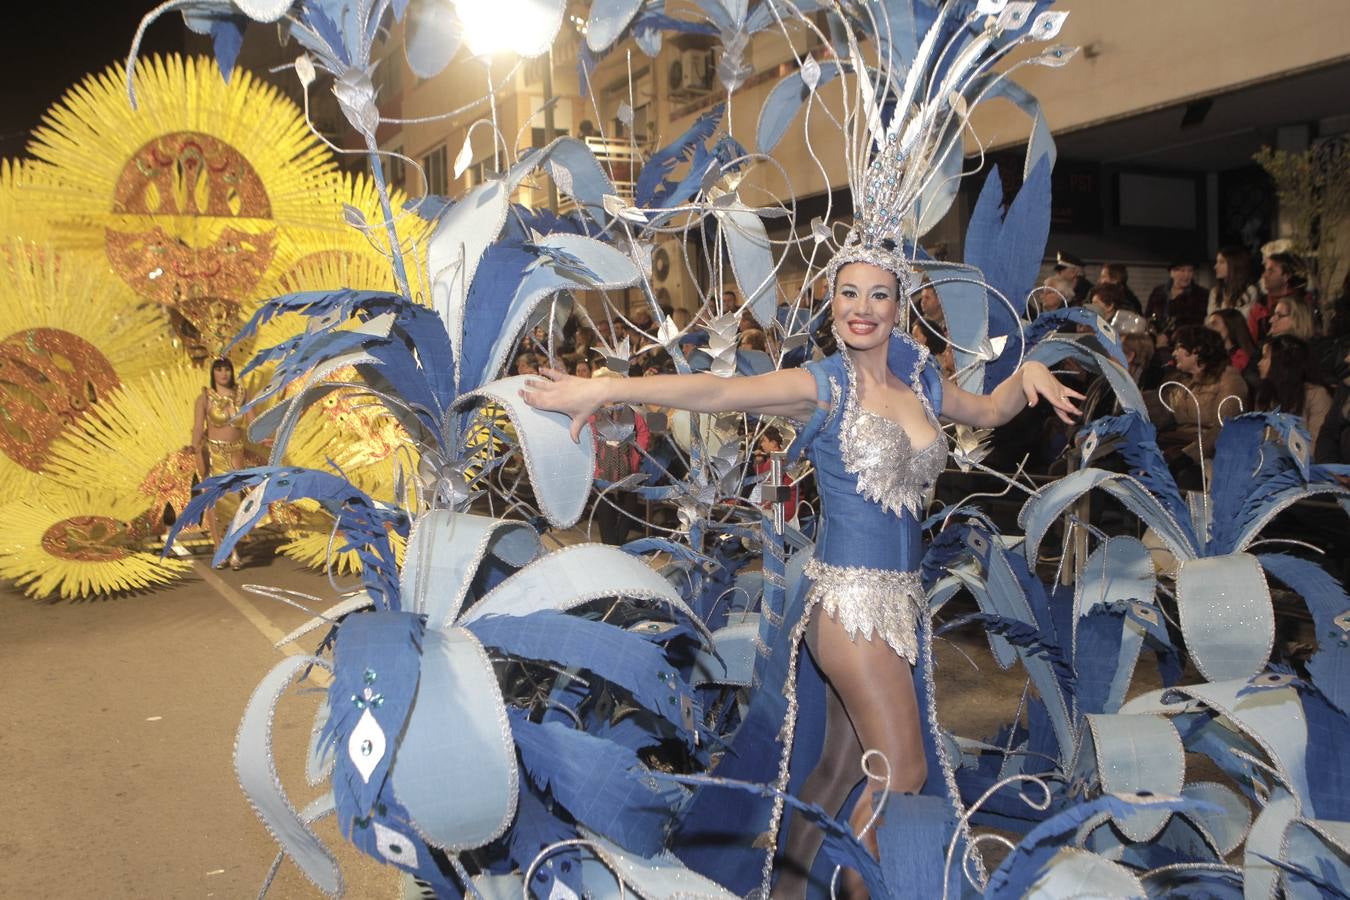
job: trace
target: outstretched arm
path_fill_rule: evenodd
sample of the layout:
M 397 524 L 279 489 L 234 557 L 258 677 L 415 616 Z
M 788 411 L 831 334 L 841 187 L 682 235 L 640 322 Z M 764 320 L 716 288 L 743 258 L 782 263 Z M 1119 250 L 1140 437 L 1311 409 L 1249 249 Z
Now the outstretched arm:
M 704 373 L 633 378 L 578 378 L 553 369 L 541 369 L 542 378 L 529 381 L 520 396 L 533 407 L 567 414 L 572 419 L 571 436 L 578 441 L 581 428 L 602 405 L 618 403 L 649 404 L 703 413 L 734 412 L 784 416 L 803 420 L 811 418 L 816 404 L 815 382 L 809 372 L 801 369 L 786 369 L 755 376 L 726 378 Z
M 1041 397 L 1050 403 L 1058 417 L 1070 425 L 1081 412 L 1072 399 L 1083 400 L 1083 395 L 1062 384 L 1041 362 L 1028 361 L 987 395 L 979 395 L 963 390 L 950 381 L 944 384 L 942 411 L 944 417 L 961 424 L 979 427 L 993 427 L 1005 424 L 1027 406 L 1036 406 Z

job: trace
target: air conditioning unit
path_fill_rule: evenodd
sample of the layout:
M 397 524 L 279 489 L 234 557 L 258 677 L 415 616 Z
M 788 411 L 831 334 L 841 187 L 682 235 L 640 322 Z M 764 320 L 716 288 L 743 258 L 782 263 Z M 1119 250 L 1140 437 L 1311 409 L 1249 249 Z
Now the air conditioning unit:
M 653 250 L 650 280 L 653 292 L 659 305 L 675 309 L 684 308 L 692 314 L 700 308 L 702 301 L 695 286 L 690 281 L 683 253 L 682 242 L 675 239 L 660 241 Z
M 712 51 L 707 50 L 683 50 L 670 64 L 668 70 L 668 89 L 673 93 L 705 92 L 712 89 L 715 76 L 715 68 Z

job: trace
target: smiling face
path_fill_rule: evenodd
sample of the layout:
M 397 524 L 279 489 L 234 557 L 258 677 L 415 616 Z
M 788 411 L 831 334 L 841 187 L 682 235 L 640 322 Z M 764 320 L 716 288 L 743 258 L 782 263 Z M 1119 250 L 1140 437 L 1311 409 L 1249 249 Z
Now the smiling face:
M 839 335 L 848 346 L 855 350 L 869 350 L 879 346 L 885 346 L 902 308 L 897 296 L 897 281 L 895 275 L 887 270 L 869 263 L 849 263 L 839 269 L 835 281 L 835 293 L 831 302 L 832 320 Z

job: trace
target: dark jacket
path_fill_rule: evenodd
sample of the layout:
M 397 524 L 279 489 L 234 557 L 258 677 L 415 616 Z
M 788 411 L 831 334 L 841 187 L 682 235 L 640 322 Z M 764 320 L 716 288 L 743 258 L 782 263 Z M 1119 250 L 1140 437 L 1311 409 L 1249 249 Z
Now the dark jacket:
M 1170 282 L 1155 288 L 1149 296 L 1144 313 L 1156 331 L 1169 333 L 1182 326 L 1203 324 L 1206 314 L 1208 299 L 1208 293 L 1193 282 L 1177 297 L 1171 297 Z

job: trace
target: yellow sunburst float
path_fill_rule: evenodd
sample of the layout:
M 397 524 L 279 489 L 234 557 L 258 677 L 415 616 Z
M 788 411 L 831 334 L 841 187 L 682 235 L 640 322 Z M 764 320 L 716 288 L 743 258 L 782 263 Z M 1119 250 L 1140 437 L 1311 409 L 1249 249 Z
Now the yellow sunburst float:
M 191 568 L 189 563 L 142 549 L 144 537 L 135 523 L 142 505 L 136 501 L 120 501 L 110 495 L 99 496 L 73 487 L 51 483 L 44 486 L 39 496 L 19 500 L 0 507 L 0 577 L 11 579 L 31 597 L 72 599 L 89 598 L 161 586 L 182 577 Z
M 141 508 L 137 515 L 148 513 L 157 521 L 167 509 L 180 514 L 191 495 L 194 476 L 199 475 L 199 463 L 191 448 L 195 404 L 206 385 L 204 372 L 180 361 L 174 365 L 130 381 L 113 391 L 84 422 L 54 443 L 45 469 L 54 479 L 70 486 L 97 485 L 99 493 L 114 496 L 118 504 L 130 508 L 139 502 Z
M 0 494 L 8 499 L 33 493 L 53 442 L 82 422 L 96 404 L 128 380 L 158 368 L 175 357 L 160 310 L 131 304 L 99 274 L 57 255 L 48 248 L 30 245 L 16 238 L 2 245 L 7 250 L 0 262 L 0 297 L 4 297 L 6 315 L 0 325 Z
M 194 361 L 218 352 L 257 305 L 260 289 L 274 273 L 273 264 L 294 230 L 341 233 L 341 184 L 331 153 L 315 138 L 299 109 L 276 89 L 238 69 L 226 83 L 210 58 L 168 56 L 143 59 L 135 71 L 136 108 L 128 104 L 124 69 L 118 65 L 87 77 L 58 100 L 35 131 L 28 152 L 50 167 L 54 183 L 32 192 L 39 213 L 51 220 L 60 247 L 89 254 L 137 297 L 168 307 Z

